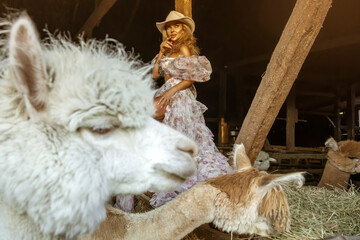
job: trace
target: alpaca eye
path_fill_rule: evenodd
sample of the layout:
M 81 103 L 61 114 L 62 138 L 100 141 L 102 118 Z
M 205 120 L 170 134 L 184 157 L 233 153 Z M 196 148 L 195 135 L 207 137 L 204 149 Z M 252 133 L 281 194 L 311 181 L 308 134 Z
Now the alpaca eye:
M 92 133 L 99 134 L 103 135 L 108 133 L 112 131 L 113 129 L 114 131 L 114 127 L 113 126 L 111 127 L 97 127 L 89 128 L 89 129 Z
M 347 157 L 352 160 L 358 159 L 355 157 L 351 156 Z

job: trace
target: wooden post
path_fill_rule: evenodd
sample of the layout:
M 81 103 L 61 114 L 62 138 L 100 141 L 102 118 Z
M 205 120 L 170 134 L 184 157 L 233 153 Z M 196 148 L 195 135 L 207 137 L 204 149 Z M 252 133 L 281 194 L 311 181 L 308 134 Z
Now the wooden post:
M 73 13 L 72 15 L 72 19 L 71 23 L 73 27 L 74 26 L 76 22 L 76 17 L 79 9 L 80 1 L 81 0 L 76 0 Z
M 218 145 L 221 146 L 228 143 L 228 126 L 226 122 L 225 121 L 226 108 L 227 88 L 227 74 L 225 70 L 220 71 L 219 101 L 219 120 L 220 120 L 218 124 Z
M 225 70 L 221 70 L 220 73 L 219 93 L 219 113 L 220 117 L 225 117 L 226 112 L 226 108 L 227 90 L 227 73 Z
M 356 91 L 355 84 L 351 84 L 349 87 L 347 97 L 346 113 L 347 123 L 347 127 L 348 139 L 354 140 L 355 138 L 355 97 Z
M 334 121 L 335 125 L 334 130 L 334 138 L 337 142 L 341 141 L 341 123 L 340 106 L 340 95 L 339 91 L 337 91 L 334 100 Z
M 141 0 L 136 0 L 135 3 L 135 4 L 131 12 L 131 14 L 125 27 L 125 29 L 121 35 L 121 39 L 123 39 L 127 34 L 132 24 L 139 7 Z
M 273 53 L 264 76 L 260 84 L 247 115 L 242 126 L 236 141 L 238 144 L 243 143 L 252 162 L 253 162 L 260 151 L 275 119 L 291 88 L 317 36 L 322 26 L 328 11 L 331 6 L 332 0 L 298 0 L 287 23 L 280 39 Z
M 286 101 L 286 105 L 287 109 L 286 114 L 286 146 L 287 150 L 292 151 L 296 150 L 295 149 L 295 124 L 297 121 L 297 111 L 295 103 L 295 99 L 296 99 L 294 91 L 292 90 L 289 95 Z
M 102 0 L 87 20 L 83 26 L 80 30 L 79 33 L 84 33 L 84 36 L 88 37 L 92 37 L 92 32 L 94 28 L 94 27 L 98 25 L 102 18 L 111 8 L 117 1 L 118 0 Z
M 192 0 L 175 0 L 175 10 L 185 15 L 185 16 L 192 17 Z

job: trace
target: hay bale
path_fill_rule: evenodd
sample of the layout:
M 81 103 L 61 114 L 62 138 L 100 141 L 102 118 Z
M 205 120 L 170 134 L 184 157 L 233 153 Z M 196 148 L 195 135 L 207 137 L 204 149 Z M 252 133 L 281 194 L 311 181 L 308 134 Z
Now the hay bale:
M 280 235 L 272 237 L 272 239 L 292 240 L 295 239 L 319 239 L 332 236 L 344 235 L 345 236 L 360 236 L 360 194 L 359 189 L 352 185 L 349 190 L 342 190 L 338 189 L 332 190 L 310 186 L 306 186 L 299 189 L 293 189 L 289 188 L 285 189 L 288 199 L 292 218 L 291 231 Z

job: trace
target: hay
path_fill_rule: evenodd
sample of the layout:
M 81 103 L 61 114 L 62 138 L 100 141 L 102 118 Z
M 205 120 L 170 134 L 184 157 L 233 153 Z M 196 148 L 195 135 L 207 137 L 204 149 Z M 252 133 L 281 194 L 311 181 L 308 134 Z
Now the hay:
M 280 239 L 284 240 L 289 239 L 319 239 L 327 237 L 343 235 L 344 236 L 360 236 L 360 190 L 352 185 L 349 190 L 329 190 L 322 188 L 307 186 L 297 189 L 288 188 L 284 190 L 288 198 L 292 218 L 291 231 L 272 238 L 270 239 Z

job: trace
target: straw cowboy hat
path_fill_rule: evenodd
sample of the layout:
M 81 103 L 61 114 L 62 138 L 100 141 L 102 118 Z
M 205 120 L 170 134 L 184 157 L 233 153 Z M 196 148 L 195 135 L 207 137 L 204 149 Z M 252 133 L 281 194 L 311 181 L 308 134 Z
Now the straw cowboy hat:
M 171 11 L 166 18 L 166 20 L 162 22 L 156 22 L 156 25 L 159 31 L 162 33 L 163 29 L 164 30 L 166 23 L 173 21 L 178 21 L 183 23 L 187 25 L 190 29 L 192 33 L 194 32 L 195 28 L 195 24 L 192 18 L 185 16 L 181 13 L 176 11 Z

